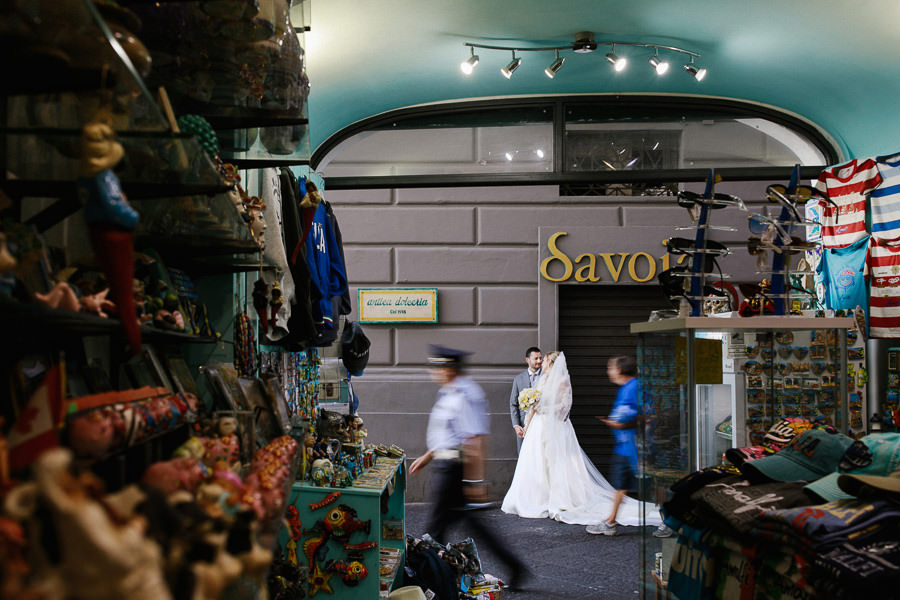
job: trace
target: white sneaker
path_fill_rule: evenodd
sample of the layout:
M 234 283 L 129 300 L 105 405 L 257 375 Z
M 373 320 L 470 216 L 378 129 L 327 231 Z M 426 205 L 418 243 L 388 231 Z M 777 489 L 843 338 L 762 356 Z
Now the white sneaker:
M 588 525 L 586 528 L 586 532 L 590 534 L 599 535 L 614 536 L 618 534 L 617 524 L 610 524 L 604 521 L 595 525 Z
M 670 537 L 675 534 L 675 531 L 663 523 L 652 533 L 653 536 L 659 538 L 665 538 Z

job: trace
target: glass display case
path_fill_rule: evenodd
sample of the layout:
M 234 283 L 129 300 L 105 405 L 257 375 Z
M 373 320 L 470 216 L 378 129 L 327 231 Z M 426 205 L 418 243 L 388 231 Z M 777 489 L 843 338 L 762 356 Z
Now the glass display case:
M 691 317 L 632 324 L 631 331 L 639 337 L 637 356 L 642 422 L 638 432 L 640 471 L 640 495 L 648 507 L 665 502 L 670 485 L 693 471 L 723 462 L 723 453 L 730 448 L 759 445 L 768 428 L 783 418 L 803 418 L 816 423 L 832 425 L 843 433 L 859 437 L 865 433 L 855 417 L 866 413 L 862 402 L 865 379 L 849 357 L 864 359 L 864 341 L 857 331 L 857 320 L 850 317 L 762 317 L 746 318 Z M 641 580 L 643 597 L 675 597 L 666 590 L 667 576 L 676 548 L 675 538 L 656 538 L 644 527 L 641 546 Z

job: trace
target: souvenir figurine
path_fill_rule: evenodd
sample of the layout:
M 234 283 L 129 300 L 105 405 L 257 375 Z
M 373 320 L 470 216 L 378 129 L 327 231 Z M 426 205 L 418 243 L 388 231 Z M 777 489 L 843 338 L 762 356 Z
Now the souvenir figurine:
M 326 531 L 337 541 L 346 543 L 349 539 L 352 533 L 356 531 L 363 531 L 368 534 L 371 527 L 371 519 L 364 522 L 358 519 L 356 510 L 346 504 L 342 504 L 329 510 L 323 522 Z
M 208 472 L 198 459 L 183 457 L 152 464 L 144 473 L 141 480 L 143 484 L 154 487 L 168 496 L 179 490 L 186 490 L 191 493 L 195 493 L 199 485 L 205 478 Z
M 106 455 L 113 446 L 115 432 L 113 422 L 104 409 L 89 411 L 70 420 L 67 431 L 70 445 L 78 456 L 89 458 L 100 458 Z
M 116 140 L 108 116 L 103 120 L 96 120 L 83 127 L 80 174 L 78 185 L 78 196 L 86 202 L 84 214 L 88 225 L 93 248 L 109 283 L 112 300 L 119 308 L 119 316 L 132 352 L 136 355 L 142 344 L 135 311 L 132 280 L 134 271 L 133 231 L 138 219 L 138 213 L 130 206 L 112 169 L 124 157 L 124 149 Z
M 334 572 L 348 587 L 356 587 L 368 574 L 368 570 L 358 557 L 352 557 L 348 555 L 350 562 L 346 562 L 338 560 L 327 560 L 324 565 L 326 571 Z
M 36 461 L 33 470 L 36 487 L 44 506 L 52 513 L 59 555 L 62 559 L 59 565 L 60 574 L 68 590 L 77 590 L 79 597 L 106 600 L 125 598 L 140 600 L 164 600 L 172 598 L 163 576 L 161 551 L 158 545 L 145 536 L 146 520 L 139 517 L 112 519 L 106 507 L 93 499 L 94 493 L 102 484 L 89 472 L 76 476 L 71 473 L 72 453 L 63 447 L 45 451 Z
M 78 311 L 80 307 L 78 299 L 74 291 L 67 282 L 57 282 L 51 290 L 45 294 L 39 293 L 34 294 L 37 301 L 50 307 L 73 311 Z
M 268 321 L 267 317 L 268 299 L 268 289 L 266 283 L 261 279 L 257 279 L 254 285 L 252 295 L 253 301 L 253 305 L 259 317 L 260 326 L 264 334 L 268 333 Z M 274 324 L 274 315 L 273 322 Z
M 0 275 L 10 273 L 15 269 L 17 262 L 15 258 L 8 251 L 6 240 L 6 235 L 0 231 Z
M 312 530 L 305 530 L 303 534 L 311 534 L 311 537 L 302 543 L 303 553 L 307 560 L 307 565 L 313 565 L 316 560 L 322 561 L 327 553 L 328 549 L 327 543 L 329 535 L 325 529 L 322 521 L 317 521 Z
M 252 236 L 261 250 L 265 250 L 265 241 L 264 234 L 266 225 L 263 214 L 265 207 L 264 202 L 258 197 L 255 196 L 245 199 L 245 205 L 249 221 L 248 223 L 251 231 Z
M 274 329 L 278 312 L 279 312 L 284 304 L 284 300 L 277 278 L 273 283 L 270 304 L 271 309 L 270 318 L 270 323 L 273 329 Z

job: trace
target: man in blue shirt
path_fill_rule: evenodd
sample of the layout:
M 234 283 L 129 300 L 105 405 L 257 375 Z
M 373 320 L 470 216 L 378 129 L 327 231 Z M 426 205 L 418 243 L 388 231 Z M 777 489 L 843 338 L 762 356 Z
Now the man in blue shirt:
M 615 441 L 614 452 L 610 465 L 609 483 L 617 490 L 610 515 L 605 521 L 595 525 L 589 525 L 586 529 L 588 533 L 613 536 L 617 534 L 616 519 L 619 507 L 627 492 L 635 488 L 637 468 L 637 449 L 635 437 L 638 408 L 638 387 L 636 363 L 631 356 L 617 356 L 609 359 L 607 369 L 608 379 L 620 386 L 609 417 L 600 419 L 613 430 Z

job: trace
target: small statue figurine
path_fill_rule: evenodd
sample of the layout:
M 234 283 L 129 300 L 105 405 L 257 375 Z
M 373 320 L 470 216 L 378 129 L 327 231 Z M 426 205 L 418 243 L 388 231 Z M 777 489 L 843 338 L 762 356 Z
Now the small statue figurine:
M 266 283 L 261 279 L 257 279 L 254 285 L 252 295 L 253 301 L 253 305 L 259 317 L 260 326 L 264 334 L 268 332 L 267 307 L 268 309 L 268 291 Z
M 281 309 L 284 304 L 283 294 L 280 288 L 277 278 L 273 283 L 270 304 L 271 308 L 270 319 L 270 324 L 273 329 L 273 331 L 275 327 L 277 314 Z
M 115 139 L 115 133 L 108 124 L 111 119 L 110 115 L 104 115 L 84 126 L 82 136 L 80 176 L 78 182 L 78 196 L 85 204 L 85 219 L 88 225 L 93 249 L 110 285 L 112 299 L 119 308 L 119 316 L 133 354 L 140 352 L 141 336 L 135 312 L 132 284 L 134 269 L 133 231 L 138 220 L 138 213 L 129 205 L 118 180 L 112 169 L 124 157 L 124 149 Z

